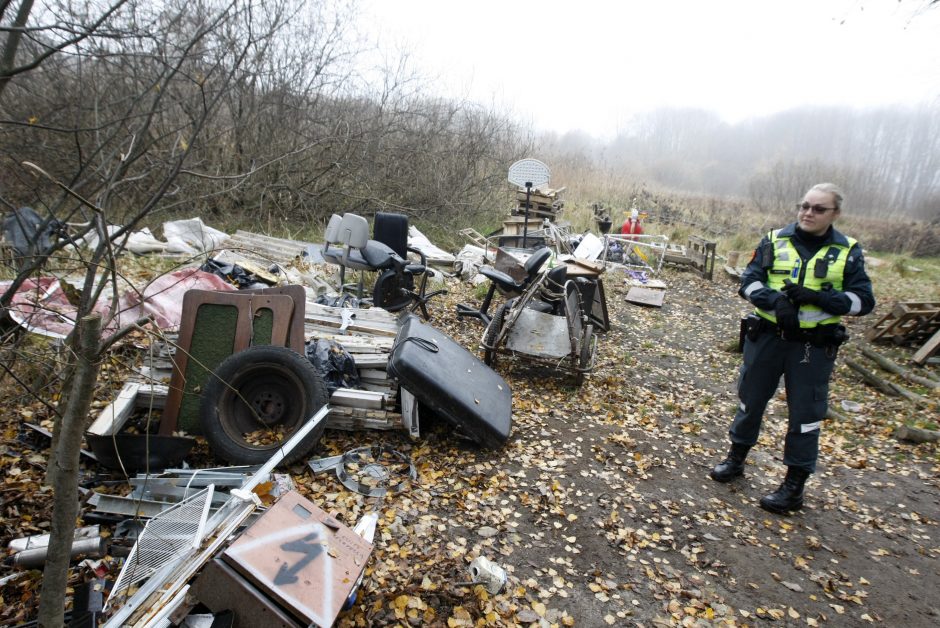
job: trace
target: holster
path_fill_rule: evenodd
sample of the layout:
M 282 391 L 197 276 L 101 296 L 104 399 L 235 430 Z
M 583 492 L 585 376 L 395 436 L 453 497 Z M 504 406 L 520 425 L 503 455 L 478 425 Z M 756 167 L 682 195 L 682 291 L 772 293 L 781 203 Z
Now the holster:
M 797 330 L 792 332 L 785 332 L 777 325 L 755 314 L 751 314 L 741 319 L 741 325 L 739 341 L 739 347 L 743 348 L 744 338 L 746 337 L 755 342 L 761 333 L 772 333 L 788 341 L 807 342 L 818 347 L 838 347 L 850 338 L 845 326 L 840 324 L 818 326 L 814 328 Z
M 834 325 L 823 325 L 806 331 L 812 334 L 808 341 L 815 346 L 820 347 L 838 347 L 848 341 L 849 335 L 845 326 L 840 324 Z

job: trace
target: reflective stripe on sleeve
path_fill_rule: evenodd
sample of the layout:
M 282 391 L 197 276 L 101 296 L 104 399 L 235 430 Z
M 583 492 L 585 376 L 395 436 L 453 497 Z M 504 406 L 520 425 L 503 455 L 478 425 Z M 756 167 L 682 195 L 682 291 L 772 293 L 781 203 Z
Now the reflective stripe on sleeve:
M 744 296 L 748 297 L 755 291 L 763 287 L 763 283 L 756 281 L 746 287 L 744 291 Z
M 855 294 L 851 292 L 845 292 L 844 294 L 849 298 L 851 305 L 847 315 L 856 315 L 860 312 L 862 307 L 862 303 L 859 297 Z

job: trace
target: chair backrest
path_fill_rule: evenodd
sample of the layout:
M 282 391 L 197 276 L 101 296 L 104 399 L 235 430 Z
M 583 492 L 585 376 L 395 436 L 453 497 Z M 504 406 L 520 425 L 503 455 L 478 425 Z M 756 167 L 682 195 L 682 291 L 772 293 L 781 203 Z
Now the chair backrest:
M 526 283 L 528 283 L 538 272 L 551 255 L 552 251 L 548 248 L 540 248 L 528 258 L 524 264 L 524 269 L 526 272 Z
M 342 216 L 337 214 L 333 214 L 330 219 L 326 228 L 324 235 L 325 244 L 327 245 L 340 243 L 339 237 L 342 220 Z
M 407 215 L 379 212 L 375 214 L 373 229 L 373 239 L 390 247 L 401 259 L 407 259 L 407 240 L 409 227 Z
M 351 248 L 361 249 L 366 246 L 369 238 L 369 227 L 368 222 L 364 217 L 350 213 L 346 213 L 342 218 L 339 229 L 339 237 L 338 242 L 343 244 L 347 250 Z

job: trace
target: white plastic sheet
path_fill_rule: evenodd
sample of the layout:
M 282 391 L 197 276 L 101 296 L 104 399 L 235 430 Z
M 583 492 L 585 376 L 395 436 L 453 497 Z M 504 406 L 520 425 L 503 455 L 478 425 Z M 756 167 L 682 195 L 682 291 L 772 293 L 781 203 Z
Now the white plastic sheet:
M 226 233 L 205 225 L 199 217 L 189 219 L 167 222 L 163 224 L 164 235 L 167 241 L 167 252 L 194 254 L 220 248 L 221 243 L 229 237 Z
M 454 255 L 441 249 L 429 241 L 429 239 L 414 226 L 409 226 L 408 245 L 419 250 L 424 253 L 430 263 L 452 263 L 456 260 Z

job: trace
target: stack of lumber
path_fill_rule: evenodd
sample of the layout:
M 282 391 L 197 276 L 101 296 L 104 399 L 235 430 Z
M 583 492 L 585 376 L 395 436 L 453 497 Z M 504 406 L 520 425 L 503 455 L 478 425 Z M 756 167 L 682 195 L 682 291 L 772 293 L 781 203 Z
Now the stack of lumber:
M 222 243 L 222 247 L 239 253 L 260 263 L 287 262 L 301 255 L 311 244 L 307 242 L 284 239 L 239 230 Z
M 398 321 L 394 315 L 380 308 L 364 309 L 337 308 L 318 304 L 307 300 L 305 315 L 305 337 L 309 340 L 323 339 L 337 342 L 351 355 L 356 363 L 362 390 L 339 389 L 331 399 L 331 411 L 328 417 L 327 428 L 352 430 L 365 429 L 401 429 L 403 425 L 401 414 L 392 410 L 397 404 L 398 383 L 387 376 L 386 369 L 391 349 L 398 330 Z
M 875 323 L 873 327 L 867 332 L 866 337 L 869 341 L 882 340 L 890 340 L 899 345 L 907 345 L 918 346 L 924 344 L 940 331 L 940 302 L 933 301 L 929 302 L 896 302 L 891 310 Z
M 547 217 L 553 221 L 556 216 L 561 210 L 564 204 L 560 197 L 565 188 L 555 189 L 545 188 L 547 189 L 533 189 L 529 194 L 529 217 L 543 218 Z M 527 195 L 525 190 L 521 189 L 516 192 L 516 197 L 517 205 L 512 209 L 512 214 L 517 215 L 523 215 L 526 211 L 526 199 Z

